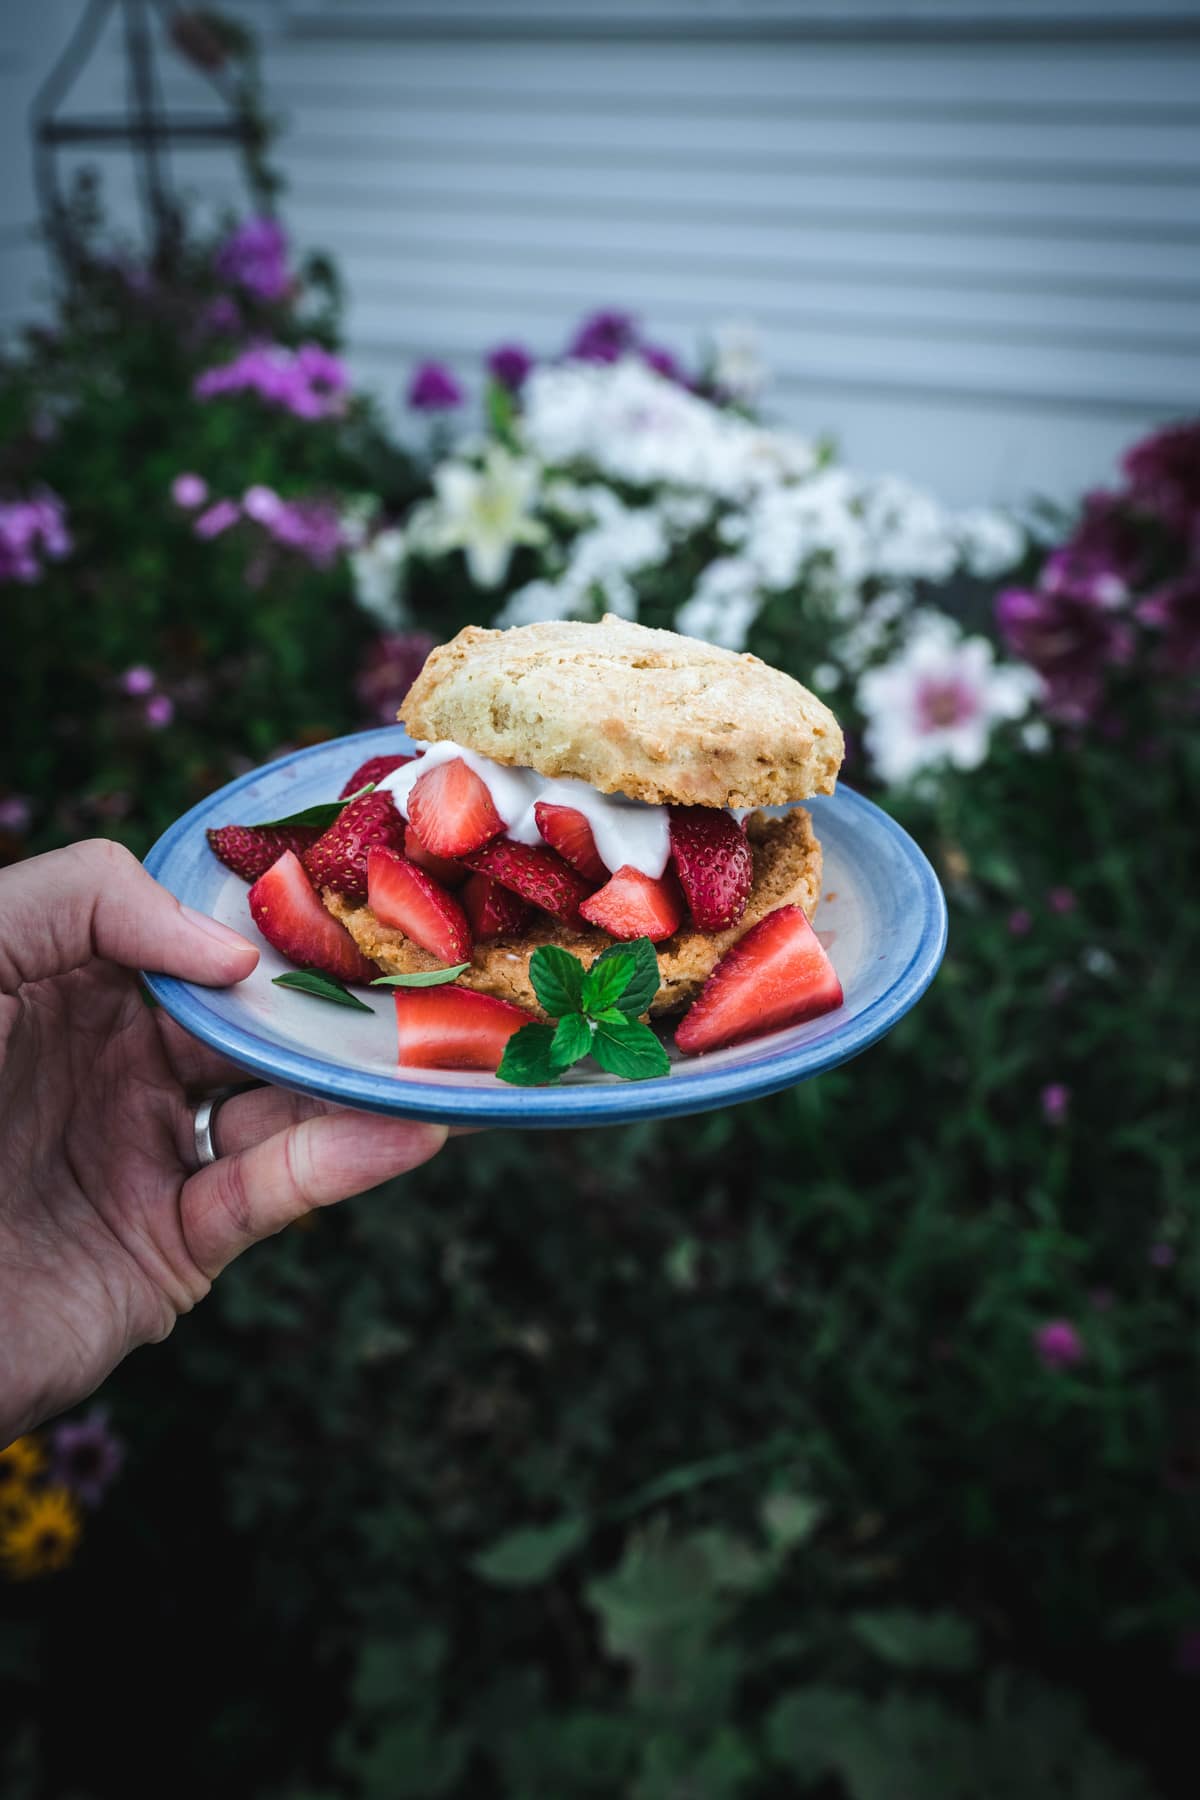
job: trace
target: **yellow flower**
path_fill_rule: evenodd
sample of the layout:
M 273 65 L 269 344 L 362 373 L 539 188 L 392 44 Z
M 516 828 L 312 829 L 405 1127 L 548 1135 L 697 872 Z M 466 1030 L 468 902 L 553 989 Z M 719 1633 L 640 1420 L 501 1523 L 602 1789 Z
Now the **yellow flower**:
M 0 1520 L 21 1509 L 27 1503 L 29 1483 L 40 1474 L 45 1464 L 45 1454 L 39 1441 L 31 1435 L 16 1439 L 0 1452 Z
M 80 1512 L 68 1491 L 60 1487 L 48 1486 L 29 1491 L 22 1509 L 0 1525 L 0 1560 L 12 1576 L 19 1579 L 39 1576 L 61 1569 L 70 1561 L 82 1533 Z

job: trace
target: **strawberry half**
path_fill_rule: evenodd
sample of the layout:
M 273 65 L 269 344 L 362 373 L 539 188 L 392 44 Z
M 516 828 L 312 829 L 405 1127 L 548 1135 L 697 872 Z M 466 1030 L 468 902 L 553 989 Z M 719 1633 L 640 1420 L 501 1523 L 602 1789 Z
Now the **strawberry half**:
M 348 931 L 326 911 L 297 854 L 287 850 L 251 887 L 248 898 L 251 914 L 260 932 L 275 949 L 298 966 L 316 968 L 343 981 L 369 982 L 377 973 L 376 968 L 359 951 Z
M 580 902 L 592 891 L 591 884 L 550 849 L 500 839 L 462 858 L 468 869 L 485 874 L 566 925 L 579 927 Z
M 410 821 L 406 834 L 404 853 L 410 860 L 427 871 L 443 886 L 452 888 L 461 886 L 467 878 L 469 872 L 461 862 L 434 855 L 424 845 Z
M 533 911 L 527 902 L 489 877 L 476 873 L 469 876 L 462 891 L 462 903 L 466 912 L 474 939 L 477 943 L 517 934 L 524 930 Z
M 505 823 L 497 813 L 487 786 L 463 760 L 456 758 L 432 767 L 416 781 L 409 796 L 408 816 L 425 847 L 435 855 L 451 858 L 476 850 L 505 831 Z
M 447 965 L 471 960 L 472 941 L 469 923 L 461 905 L 424 870 L 388 848 L 375 848 L 368 856 L 368 901 L 380 923 L 399 930 L 412 941 Z
M 377 755 L 363 763 L 347 781 L 338 798 L 347 799 L 368 784 L 377 784 L 398 768 L 416 759 L 412 754 Z
M 608 882 L 580 906 L 581 917 L 622 941 L 643 936 L 657 942 L 672 935 L 682 922 L 684 906 L 678 885 L 668 869 L 660 879 L 652 878 L 630 865 L 625 865 L 610 877 Z
M 301 857 L 320 837 L 319 827 L 292 826 L 288 827 L 261 827 L 229 825 L 206 831 L 207 839 L 215 855 L 240 877 L 249 882 L 256 881 L 289 849 Z
M 538 801 L 534 809 L 537 828 L 545 842 L 592 884 L 601 884 L 607 881 L 610 872 L 599 856 L 591 826 L 585 815 L 576 808 Z
M 679 1049 L 691 1055 L 743 1041 L 819 1016 L 843 1004 L 842 986 L 807 917 L 797 905 L 784 905 L 762 918 L 722 956 L 674 1034 Z
M 671 806 L 669 812 L 671 854 L 697 929 L 707 932 L 718 931 L 737 923 L 743 916 L 753 883 L 753 858 L 748 839 L 731 814 L 715 808 Z
M 519 1006 L 473 990 L 451 985 L 422 989 L 396 989 L 395 994 L 398 1035 L 398 1060 L 401 1067 L 495 1071 L 510 1037 L 523 1026 L 534 1020 L 534 1015 Z
M 405 827 L 390 792 L 367 794 L 344 807 L 339 816 L 304 856 L 305 867 L 317 888 L 330 887 L 352 902 L 360 903 L 367 898 L 367 860 L 371 848 L 384 847 L 400 852 L 404 849 Z

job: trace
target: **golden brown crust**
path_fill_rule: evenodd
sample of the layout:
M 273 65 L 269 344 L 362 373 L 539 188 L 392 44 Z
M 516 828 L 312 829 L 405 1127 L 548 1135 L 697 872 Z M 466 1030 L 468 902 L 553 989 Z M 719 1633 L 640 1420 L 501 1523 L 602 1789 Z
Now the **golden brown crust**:
M 767 913 L 785 904 L 800 905 L 811 918 L 820 894 L 822 855 L 807 810 L 797 807 L 778 819 L 756 812 L 747 823 L 754 860 L 754 882 L 745 914 L 735 927 L 708 935 L 687 927 L 656 946 L 662 984 L 649 1010 L 653 1016 L 679 1011 L 695 997 L 723 952 Z M 598 929 L 573 932 L 543 916 L 536 933 L 476 946 L 471 969 L 459 978 L 461 984 L 538 1011 L 529 975 L 529 960 L 540 943 L 557 943 L 589 962 L 614 941 Z M 437 969 L 439 960 L 415 945 L 399 931 L 380 924 L 368 906 L 355 907 L 329 888 L 322 894 L 327 909 L 347 927 L 361 951 L 389 975 Z
M 603 792 L 619 792 L 649 803 L 740 807 L 779 804 L 833 791 L 844 751 L 842 732 L 830 710 L 798 682 L 755 657 L 606 615 L 602 622 L 550 621 L 500 631 L 470 626 L 431 653 L 398 714 L 413 737 L 428 742 L 451 740 L 503 764 L 532 768 L 549 777 L 578 777 Z

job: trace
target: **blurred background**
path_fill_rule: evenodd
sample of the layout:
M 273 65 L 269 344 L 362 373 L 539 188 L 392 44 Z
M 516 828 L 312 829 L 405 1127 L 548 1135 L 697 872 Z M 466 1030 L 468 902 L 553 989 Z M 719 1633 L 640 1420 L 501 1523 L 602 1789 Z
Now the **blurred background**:
M 198 797 L 281 751 L 389 721 L 429 648 L 464 625 L 617 612 L 759 653 L 815 686 L 848 725 L 848 777 L 896 814 L 934 858 L 951 903 L 950 954 L 923 1005 L 864 1060 L 772 1100 L 676 1125 L 472 1138 L 392 1189 L 295 1227 L 239 1262 L 165 1345 L 136 1354 L 88 1405 L 0 1452 L 0 1791 L 47 1800 L 220 1790 L 270 1799 L 1131 1800 L 1193 1794 L 1200 1649 L 1200 1213 L 1195 1085 L 1197 671 L 1200 667 L 1200 5 L 1112 1 L 528 0 L 259 0 L 217 8 L 46 0 L 0 13 L 0 595 L 5 623 L 0 861 L 101 832 L 142 851 Z

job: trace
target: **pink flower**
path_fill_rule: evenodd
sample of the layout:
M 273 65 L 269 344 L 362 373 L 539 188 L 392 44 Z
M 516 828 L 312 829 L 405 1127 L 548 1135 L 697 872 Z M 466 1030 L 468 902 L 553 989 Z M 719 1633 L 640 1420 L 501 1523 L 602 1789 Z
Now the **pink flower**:
M 1064 886 L 1057 886 L 1048 891 L 1047 902 L 1051 910 L 1056 914 L 1063 915 L 1069 914 L 1075 910 L 1077 903 L 1076 895 L 1070 887 Z
M 287 294 L 291 279 L 287 265 L 288 243 L 286 232 L 278 221 L 265 215 L 246 220 L 235 229 L 220 247 L 215 258 L 216 272 L 221 278 L 241 287 L 256 299 L 266 302 L 278 301 Z
M 1049 1123 L 1056 1125 L 1063 1123 L 1067 1115 L 1070 1101 L 1070 1090 L 1066 1085 L 1059 1083 L 1052 1083 L 1043 1088 L 1040 1095 L 1043 1114 Z
M 163 729 L 173 721 L 175 709 L 173 701 L 167 695 L 157 694 L 147 700 L 144 710 L 145 721 L 154 729 Z
M 1012 936 L 1024 936 L 1028 934 L 1032 927 L 1033 922 L 1032 915 L 1026 907 L 1019 907 L 1010 914 L 1007 923 L 1007 929 Z
M 171 485 L 171 494 L 175 504 L 185 509 L 192 509 L 203 504 L 209 494 L 207 484 L 199 474 L 185 472 L 177 475 Z
M 119 686 L 124 693 L 130 696 L 142 696 L 152 691 L 156 682 L 154 671 L 146 665 L 133 665 L 124 672 L 119 679 Z
M 1074 1324 L 1064 1319 L 1056 1319 L 1045 1323 L 1035 1329 L 1033 1339 L 1036 1352 L 1045 1367 L 1054 1370 L 1065 1370 L 1076 1366 L 1084 1360 L 1086 1352 L 1081 1336 Z
M 28 797 L 20 794 L 10 794 L 0 801 L 0 829 L 20 835 L 28 829 L 32 815 L 31 803 Z
M 206 540 L 214 538 L 236 524 L 241 516 L 240 507 L 230 499 L 223 499 L 216 502 L 195 520 L 193 528 L 196 536 Z
M 52 1431 L 50 1443 L 51 1471 L 54 1480 L 72 1490 L 86 1506 L 96 1506 L 102 1500 L 105 1490 L 119 1472 L 124 1459 L 124 1445 L 108 1427 L 106 1410 L 96 1406 L 82 1420 L 60 1424 Z

